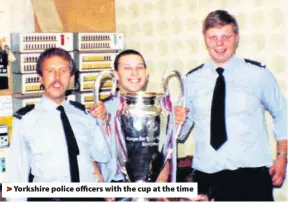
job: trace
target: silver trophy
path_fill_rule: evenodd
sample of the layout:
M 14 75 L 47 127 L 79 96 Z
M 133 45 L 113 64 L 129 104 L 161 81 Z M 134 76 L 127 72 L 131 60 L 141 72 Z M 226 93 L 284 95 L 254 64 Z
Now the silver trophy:
M 176 183 L 177 153 L 177 138 L 181 128 L 175 126 L 174 119 L 173 106 L 168 87 L 169 78 L 176 77 L 180 85 L 180 93 L 178 96 L 178 105 L 184 105 L 184 89 L 183 80 L 180 73 L 175 70 L 167 70 L 163 76 L 162 81 L 164 92 L 162 93 L 149 92 L 127 93 L 120 94 L 121 103 L 117 112 L 115 125 L 115 133 L 117 157 L 117 163 L 118 167 L 125 175 L 127 180 L 131 182 L 155 182 L 164 164 L 168 159 L 172 159 L 172 172 L 171 181 Z M 101 84 L 105 79 L 112 79 L 112 87 L 110 92 L 112 96 L 116 94 L 117 80 L 112 71 L 103 71 L 98 75 L 94 85 L 94 102 L 98 103 L 100 94 Z
M 184 88 L 181 74 L 175 70 L 165 72 L 162 82 L 163 81 L 164 93 L 147 92 L 129 93 L 125 93 L 121 94 L 121 106 L 119 107 L 118 114 L 119 126 L 122 138 L 118 138 L 117 143 L 122 150 L 121 155 L 118 155 L 118 167 L 127 175 L 127 179 L 132 182 L 155 182 L 167 159 L 172 159 L 172 181 L 176 182 L 176 170 L 177 158 L 176 145 L 177 137 L 174 120 L 173 106 L 170 97 L 168 87 L 168 79 L 173 76 L 177 77 L 180 84 L 181 91 L 178 100 L 183 100 L 184 94 Z
M 164 122 L 163 118 L 167 118 L 161 116 L 162 111 L 160 102 L 161 102 L 164 94 L 158 93 L 125 93 L 121 95 L 121 102 L 124 103 L 124 112 L 119 114 L 119 120 L 121 127 L 121 131 L 124 137 L 127 157 L 125 165 L 126 171 L 129 178 L 132 182 L 155 182 L 162 168 L 164 160 L 163 156 L 159 150 L 159 146 L 161 129 L 161 123 Z

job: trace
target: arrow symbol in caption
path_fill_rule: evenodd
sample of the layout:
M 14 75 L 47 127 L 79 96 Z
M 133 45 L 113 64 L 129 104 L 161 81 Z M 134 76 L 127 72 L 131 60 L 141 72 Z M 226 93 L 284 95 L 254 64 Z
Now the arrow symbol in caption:
M 7 192 L 12 190 L 12 188 L 7 186 Z

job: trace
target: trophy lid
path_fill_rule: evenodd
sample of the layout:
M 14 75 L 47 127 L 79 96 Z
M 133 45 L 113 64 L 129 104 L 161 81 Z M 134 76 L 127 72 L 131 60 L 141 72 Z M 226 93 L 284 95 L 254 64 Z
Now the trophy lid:
M 128 97 L 158 97 L 163 95 L 163 93 L 149 92 L 140 91 L 138 92 L 129 92 L 121 93 L 121 96 Z
M 155 101 L 163 96 L 163 93 L 149 92 L 145 92 L 141 91 L 139 92 L 135 92 L 121 93 L 121 99 L 125 100 L 127 104 L 139 104 L 141 103 L 147 105 L 154 105 Z

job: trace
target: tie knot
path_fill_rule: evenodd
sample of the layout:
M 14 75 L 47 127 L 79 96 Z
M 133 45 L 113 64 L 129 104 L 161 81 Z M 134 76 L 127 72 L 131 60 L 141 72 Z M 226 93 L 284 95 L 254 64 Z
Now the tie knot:
M 57 111 L 58 110 L 61 112 L 65 112 L 64 109 L 65 108 L 61 105 L 57 107 Z
M 224 71 L 224 69 L 220 67 L 219 66 L 216 70 L 219 75 L 222 75 Z

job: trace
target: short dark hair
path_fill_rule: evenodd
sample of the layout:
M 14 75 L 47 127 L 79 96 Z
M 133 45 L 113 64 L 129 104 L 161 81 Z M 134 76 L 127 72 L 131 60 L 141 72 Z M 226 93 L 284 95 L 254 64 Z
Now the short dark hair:
M 141 57 L 144 63 L 145 69 L 146 67 L 146 63 L 144 57 L 143 58 L 142 54 L 135 50 L 131 49 L 128 49 L 123 51 L 117 55 L 114 61 L 114 70 L 118 71 L 118 64 L 121 57 L 127 55 L 137 55 Z
M 228 13 L 227 11 L 223 10 L 215 10 L 217 11 L 210 12 L 206 18 L 205 19 L 203 25 L 203 34 L 205 34 L 208 29 L 215 27 L 217 27 L 231 24 L 233 28 L 234 33 L 237 34 L 238 34 L 239 30 L 238 24 L 236 18 Z
M 45 60 L 51 57 L 57 56 L 60 57 L 69 62 L 70 72 L 71 75 L 76 75 L 74 74 L 78 71 L 77 69 L 74 61 L 71 56 L 69 52 L 61 48 L 51 48 L 47 49 L 41 53 L 37 61 L 36 67 L 36 71 L 38 75 L 42 76 L 43 72 L 43 67 L 42 67 Z

